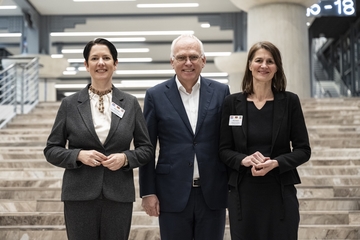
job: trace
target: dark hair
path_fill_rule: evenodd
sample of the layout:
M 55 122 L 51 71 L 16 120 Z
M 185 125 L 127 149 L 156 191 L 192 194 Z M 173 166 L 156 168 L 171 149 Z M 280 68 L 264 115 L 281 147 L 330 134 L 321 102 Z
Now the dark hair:
M 85 59 L 86 63 L 88 63 L 88 60 L 91 49 L 94 45 L 99 44 L 106 45 L 108 48 L 111 54 L 114 61 L 114 65 L 117 60 L 117 55 L 118 55 L 116 47 L 109 41 L 105 39 L 101 38 L 97 38 L 93 40 L 89 42 L 88 42 L 84 48 L 83 52 L 83 56 Z
M 248 94 L 253 94 L 253 78 L 252 73 L 249 68 L 249 64 L 250 64 L 254 57 L 256 52 L 260 49 L 264 49 L 270 52 L 274 60 L 277 67 L 277 71 L 274 76 L 272 80 L 272 90 L 280 92 L 281 91 L 285 91 L 287 82 L 285 74 L 283 69 L 281 55 L 279 49 L 273 44 L 267 41 L 263 41 L 255 44 L 251 47 L 249 51 L 244 75 L 242 85 L 242 91 Z

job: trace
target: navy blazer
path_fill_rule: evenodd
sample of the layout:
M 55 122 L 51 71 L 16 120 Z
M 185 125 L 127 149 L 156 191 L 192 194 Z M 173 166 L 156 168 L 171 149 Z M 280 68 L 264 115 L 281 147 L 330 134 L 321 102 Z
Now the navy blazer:
M 271 153 L 269 157 L 278 161 L 279 167 L 280 180 L 283 185 L 296 184 L 301 183 L 296 167 L 309 160 L 311 154 L 311 150 L 306 126 L 299 98 L 296 94 L 289 92 L 280 92 L 274 94 L 274 108 L 272 132 L 272 136 Z M 230 168 L 229 185 L 236 187 L 247 167 L 242 166 L 241 162 L 247 155 L 247 128 L 248 124 L 247 119 L 247 98 L 246 94 L 240 93 L 229 95 L 225 100 L 222 115 L 220 141 L 220 159 Z M 229 119 L 230 115 L 234 115 L 243 116 L 242 126 L 229 126 Z
M 218 152 L 222 102 L 229 93 L 229 86 L 201 77 L 199 107 L 196 132 L 193 132 L 174 77 L 167 81 L 147 90 L 144 105 L 144 113 L 148 128 L 151 141 L 155 147 L 158 141 L 160 149 L 157 164 L 154 156 L 151 162 L 139 169 L 140 183 L 140 196 L 156 194 L 160 202 L 160 211 L 173 212 L 179 212 L 184 209 L 188 201 L 192 186 L 194 163 L 194 157 L 196 153 L 201 181 L 201 189 L 208 207 L 212 209 L 221 209 L 226 208 L 228 191 L 226 166 L 220 161 Z
M 65 168 L 63 179 L 61 199 L 64 201 L 69 200 L 75 201 L 80 200 L 93 200 L 102 194 L 108 199 L 119 202 L 135 202 L 135 193 L 133 173 L 133 169 L 145 164 L 150 160 L 153 154 L 153 149 L 149 137 L 142 111 L 137 99 L 133 96 L 118 89 L 113 86 L 112 101 L 125 110 L 123 117 L 121 118 L 111 112 L 111 126 L 107 137 L 103 145 L 96 134 L 92 118 L 88 89 L 86 86 L 84 89 L 68 97 L 64 98 L 60 106 L 51 132 L 48 138 L 47 143 L 44 153 L 47 161 L 56 166 Z M 128 159 L 129 165 L 116 171 L 112 171 L 102 166 L 95 167 L 87 166 L 76 160 L 80 150 L 96 150 L 107 156 L 114 153 L 125 153 Z M 135 150 L 130 150 L 132 139 L 135 147 Z

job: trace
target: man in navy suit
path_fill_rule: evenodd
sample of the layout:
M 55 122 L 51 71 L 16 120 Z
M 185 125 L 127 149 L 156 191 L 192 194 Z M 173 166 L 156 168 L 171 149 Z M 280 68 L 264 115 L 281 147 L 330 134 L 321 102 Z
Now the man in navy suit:
M 219 159 L 219 133 L 223 100 L 230 93 L 227 85 L 199 76 L 206 63 L 206 59 L 202 42 L 193 35 L 181 35 L 173 41 L 171 48 L 170 63 L 175 71 L 176 75 L 167 81 L 147 90 L 144 105 L 144 113 L 148 128 L 151 141 L 154 147 L 159 144 L 159 153 L 157 161 L 155 155 L 152 161 L 139 169 L 140 179 L 140 194 L 142 198 L 142 206 L 148 215 L 159 217 L 161 240 L 223 240 L 224 234 L 228 187 L 226 168 Z

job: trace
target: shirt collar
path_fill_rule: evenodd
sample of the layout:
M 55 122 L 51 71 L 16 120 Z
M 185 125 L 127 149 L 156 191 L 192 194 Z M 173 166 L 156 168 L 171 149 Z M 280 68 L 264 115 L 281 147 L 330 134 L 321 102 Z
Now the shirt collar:
M 176 75 L 175 79 L 177 86 L 178 90 L 183 92 L 187 94 L 189 94 L 186 91 L 186 90 L 183 86 L 179 80 L 177 76 Z M 199 76 L 197 81 L 193 87 L 192 88 L 193 91 L 192 92 L 200 89 L 200 84 L 201 76 Z

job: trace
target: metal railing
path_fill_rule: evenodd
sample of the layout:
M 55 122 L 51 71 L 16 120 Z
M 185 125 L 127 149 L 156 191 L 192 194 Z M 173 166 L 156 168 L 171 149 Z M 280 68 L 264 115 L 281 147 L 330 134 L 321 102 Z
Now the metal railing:
M 38 58 L 34 58 L 28 62 L 23 62 L 15 63 L 11 65 L 4 70 L 0 72 L 0 128 L 2 128 L 14 117 L 18 114 L 25 114 L 29 112 L 37 105 L 39 97 L 39 85 L 39 62 Z

